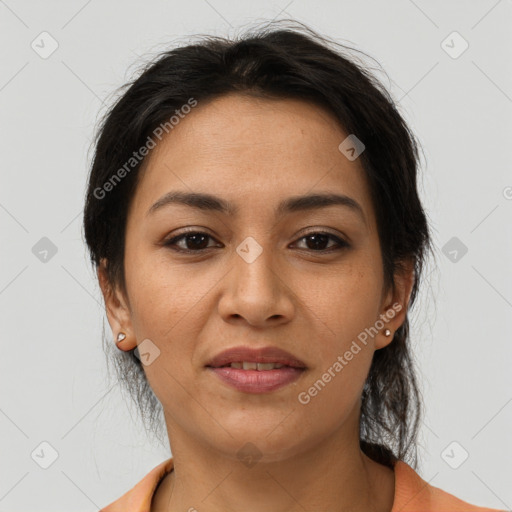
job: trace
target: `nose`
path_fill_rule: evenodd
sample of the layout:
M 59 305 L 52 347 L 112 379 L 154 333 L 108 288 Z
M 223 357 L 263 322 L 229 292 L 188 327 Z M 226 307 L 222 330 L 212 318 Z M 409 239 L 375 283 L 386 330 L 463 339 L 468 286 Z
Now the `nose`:
M 243 252 L 234 252 L 232 268 L 224 280 L 224 288 L 218 305 L 219 313 L 227 323 L 244 322 L 254 327 L 265 327 L 281 325 L 288 322 L 292 319 L 295 309 L 295 296 L 291 284 L 286 282 L 286 278 L 276 266 L 276 259 L 270 250 L 265 249 L 254 259 L 245 257 Z

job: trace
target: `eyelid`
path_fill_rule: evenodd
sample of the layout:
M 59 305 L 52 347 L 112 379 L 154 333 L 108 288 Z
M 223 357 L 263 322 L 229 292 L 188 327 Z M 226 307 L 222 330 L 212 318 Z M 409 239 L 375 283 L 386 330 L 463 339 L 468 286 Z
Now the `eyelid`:
M 329 231 L 324 228 L 314 228 L 300 235 L 296 239 L 292 244 L 295 244 L 300 241 L 309 236 L 314 235 L 324 235 L 329 236 L 333 241 L 334 239 L 336 245 L 327 249 L 320 250 L 316 251 L 309 249 L 300 249 L 308 252 L 322 254 L 326 254 L 351 247 L 350 242 L 346 240 L 346 237 L 333 233 Z
M 175 233 L 171 236 L 167 237 L 163 240 L 162 245 L 166 246 L 170 246 L 178 240 L 180 240 L 184 237 L 189 234 L 202 234 L 207 236 L 213 240 L 218 241 L 214 236 L 210 234 L 206 228 L 200 227 L 194 227 L 190 228 L 185 228 L 177 233 Z M 198 253 L 203 251 L 207 249 L 204 249 L 196 251 L 192 251 L 178 248 L 177 251 L 186 252 L 194 252 Z
M 210 234 L 210 230 L 208 228 L 200 226 L 191 226 L 193 227 L 188 227 L 177 230 L 170 235 L 164 239 L 164 242 L 168 242 L 175 238 L 188 234 L 206 234 L 214 239 L 214 236 Z
M 343 233 L 339 232 L 334 232 L 331 228 L 327 228 L 320 226 L 314 226 L 312 227 L 304 228 L 304 230 L 301 230 L 298 235 L 298 239 L 311 234 L 327 234 L 344 241 L 345 238 L 348 244 L 348 238 Z

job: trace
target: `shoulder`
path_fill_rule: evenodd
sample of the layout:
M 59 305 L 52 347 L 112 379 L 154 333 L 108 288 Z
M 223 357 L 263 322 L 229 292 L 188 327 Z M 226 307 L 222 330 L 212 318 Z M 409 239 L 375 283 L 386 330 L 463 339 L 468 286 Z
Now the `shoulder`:
M 139 482 L 130 490 L 123 495 L 118 499 L 99 511 L 100 512 L 149 512 L 153 496 L 158 485 L 165 475 L 171 471 L 173 467 L 173 460 L 172 456 L 155 467 Z
M 470 504 L 439 488 L 433 486 L 423 480 L 420 476 L 413 468 L 403 461 L 399 460 L 394 464 L 395 478 L 395 496 L 393 506 L 391 512 L 503 512 L 496 509 L 492 509 Z

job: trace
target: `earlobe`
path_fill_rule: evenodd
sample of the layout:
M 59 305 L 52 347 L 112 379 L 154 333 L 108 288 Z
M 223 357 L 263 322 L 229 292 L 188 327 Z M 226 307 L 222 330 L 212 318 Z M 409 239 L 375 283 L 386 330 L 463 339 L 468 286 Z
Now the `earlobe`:
M 119 349 L 125 351 L 130 350 L 136 347 L 136 340 L 133 334 L 130 311 L 126 304 L 126 301 L 121 292 L 114 287 L 108 278 L 105 260 L 101 260 L 101 264 L 97 267 L 97 276 L 104 300 L 107 318 L 113 334 L 114 341 Z
M 399 270 L 395 273 L 394 280 L 394 284 L 386 295 L 380 317 L 384 320 L 385 326 L 376 338 L 375 349 L 383 348 L 392 342 L 395 333 L 405 321 L 409 305 L 409 302 L 415 278 L 414 265 L 412 260 L 402 264 Z
M 384 327 L 378 334 L 376 338 L 375 345 L 375 350 L 381 349 L 390 344 L 393 340 L 395 331 L 390 329 L 389 327 Z
M 116 345 L 119 350 L 125 351 L 129 351 L 135 348 L 136 344 L 135 340 L 131 340 L 127 338 L 126 334 L 123 332 L 119 332 L 116 339 Z M 122 343 L 125 341 L 126 339 L 126 343 Z

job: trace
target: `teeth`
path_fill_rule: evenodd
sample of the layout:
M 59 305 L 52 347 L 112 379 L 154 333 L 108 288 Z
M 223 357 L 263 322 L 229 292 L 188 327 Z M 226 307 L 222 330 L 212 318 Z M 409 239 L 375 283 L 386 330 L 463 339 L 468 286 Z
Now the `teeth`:
M 275 368 L 275 367 L 274 363 L 258 363 L 257 366 L 257 370 L 271 370 Z
M 230 366 L 231 368 L 249 370 L 256 370 L 260 371 L 278 369 L 284 366 L 278 363 L 267 363 L 245 362 L 233 362 Z

